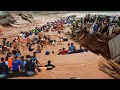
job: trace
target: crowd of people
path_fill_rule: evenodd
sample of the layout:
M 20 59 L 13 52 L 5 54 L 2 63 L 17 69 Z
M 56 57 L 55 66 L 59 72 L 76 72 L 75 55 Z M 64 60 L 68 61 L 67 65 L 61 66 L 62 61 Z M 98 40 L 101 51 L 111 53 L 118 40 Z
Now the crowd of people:
M 110 35 L 115 32 L 116 32 L 117 22 L 120 18 L 116 16 L 117 17 L 109 17 L 101 18 L 101 16 L 87 14 L 84 18 L 80 18 L 80 20 L 75 20 L 76 15 L 69 16 L 65 18 L 62 18 L 58 19 L 54 22 L 46 22 L 48 23 L 40 27 L 38 26 L 28 32 L 20 32 L 20 35 L 16 38 L 12 40 L 14 41 L 10 41 L 6 38 L 3 38 L 2 43 L 0 46 L 0 53 L 5 55 L 6 56 L 1 58 L 0 69 L 0 77 L 7 78 L 12 73 L 24 73 L 25 76 L 31 76 L 36 75 L 41 71 L 40 67 L 44 66 L 43 65 L 40 64 L 36 56 L 37 53 L 41 53 L 45 45 L 57 45 L 58 43 L 59 42 L 68 41 L 68 39 L 63 37 L 59 37 L 60 40 L 58 41 L 54 39 L 52 39 L 50 35 L 43 35 L 42 32 L 50 32 L 48 31 L 56 32 L 59 34 L 62 32 L 60 31 L 65 29 L 65 23 L 68 27 L 71 26 L 72 26 L 74 31 L 74 29 L 87 30 L 87 24 L 93 23 L 92 24 L 91 30 L 94 32 L 99 32 L 106 35 Z M 85 49 L 84 49 L 80 46 L 79 50 L 75 47 L 74 43 L 68 43 L 68 49 L 67 49 L 63 47 L 60 50 L 59 48 L 59 53 L 56 55 L 62 55 L 78 53 L 85 52 L 89 51 Z M 18 45 L 22 42 L 25 43 L 27 48 L 28 48 L 29 52 L 33 52 L 33 56 L 27 55 L 25 57 L 22 55 Z M 45 65 L 46 68 L 47 66 L 47 70 L 50 70 L 56 66 L 52 65 L 50 60 L 49 60 L 47 65 Z M 49 55 L 50 51 L 46 51 L 46 55 Z M 37 45 L 37 49 L 34 48 L 35 45 Z M 52 54 L 54 54 L 54 51 L 52 51 Z M 32 39 L 30 38 L 33 36 L 34 36 Z
M 44 35 L 42 38 L 38 37 L 37 38 L 39 31 L 38 33 L 36 29 L 35 32 L 31 30 L 32 31 L 26 32 L 21 32 L 20 35 L 11 42 L 6 40 L 8 39 L 7 38 L 3 38 L 2 44 L 0 48 L 1 48 L 1 54 L 5 54 L 5 55 L 4 59 L 3 57 L 1 58 L 0 69 L 0 78 L 6 78 L 11 77 L 11 73 L 12 73 L 12 77 L 16 76 L 16 73 L 20 75 L 21 75 L 20 73 L 22 73 L 22 75 L 26 76 L 32 76 L 37 74 L 41 71 L 40 68 L 42 66 L 38 61 L 36 57 L 37 52 L 38 53 L 41 53 L 41 51 L 43 47 L 44 44 L 46 44 L 46 40 L 50 40 L 49 34 L 48 37 Z M 18 46 L 21 42 L 22 41 L 27 44 L 25 45 L 27 46 L 29 51 L 34 53 L 32 54 L 34 55 L 32 56 L 28 55 L 27 54 L 25 58 L 23 55 L 22 57 L 21 52 Z M 55 67 L 55 66 L 51 64 L 51 61 L 48 61 L 48 64 L 44 66 L 47 67 L 47 70 L 50 70 Z M 33 51 L 35 50 L 31 48 L 32 45 L 36 45 L 35 44 L 39 45 L 37 46 L 37 50 L 34 52 Z M 33 40 L 30 40 L 29 38 L 34 32 L 34 36 Z
M 12 42 L 7 39 L 8 38 L 3 38 L 2 43 L 0 46 L 0 53 L 5 55 L 4 59 L 3 57 L 1 58 L 0 69 L 0 74 L 1 78 L 5 78 L 9 77 L 12 72 L 13 76 L 12 77 L 16 76 L 16 72 L 18 74 L 23 73 L 25 77 L 26 76 L 32 76 L 37 74 L 41 71 L 39 67 L 44 66 L 39 63 L 37 57 L 36 59 L 36 54 L 39 53 L 40 53 L 44 46 L 49 44 L 52 45 L 57 45 L 57 41 L 58 42 L 68 41 L 68 39 L 63 37 L 58 37 L 61 39 L 58 41 L 54 40 L 56 39 L 51 39 L 50 35 L 43 35 L 42 32 L 49 32 L 49 30 L 53 31 L 54 32 L 58 32 L 59 35 L 62 32 L 59 30 L 64 30 L 64 24 L 70 24 L 70 20 L 68 19 L 62 19 L 58 20 L 54 21 L 56 22 L 51 22 L 39 27 L 35 27 L 35 29 L 33 29 L 28 32 L 20 32 L 20 35 L 16 38 L 14 38 Z M 25 57 L 21 55 L 21 52 L 19 48 L 19 44 L 22 42 L 27 44 L 26 45 L 28 48 L 29 52 L 33 52 L 33 56 L 27 55 Z M 71 45 L 67 51 L 65 48 L 62 48 L 62 50 L 60 50 L 59 55 L 61 54 L 63 55 L 65 54 L 76 53 L 80 51 L 76 49 L 72 42 Z M 49 60 L 47 65 L 45 65 L 47 68 L 47 70 L 50 70 L 56 66 L 52 65 L 50 60 Z M 31 47 L 33 46 L 34 48 L 35 44 L 37 45 L 37 49 L 35 50 L 36 49 Z M 46 51 L 46 55 L 49 55 L 50 52 L 48 51 Z M 30 39 L 30 38 L 33 34 L 34 38 Z M 54 54 L 54 51 L 52 51 L 52 54 Z
M 37 53 L 33 52 L 33 56 L 27 55 L 26 56 L 26 57 L 19 55 L 21 54 L 16 54 L 19 52 L 16 52 L 14 56 L 13 52 L 12 54 L 7 54 L 6 58 L 1 57 L 3 58 L 1 58 L 0 69 L 0 75 L 5 75 L 5 77 L 9 77 L 11 73 L 15 73 L 13 74 L 18 73 L 16 74 L 24 72 L 25 75 L 32 75 L 28 73 L 31 72 L 33 75 L 38 74 L 38 70 L 35 69 L 38 69 L 37 65 L 37 61 L 36 54 Z M 15 76 L 14 74 L 13 77 Z
M 118 25 L 119 27 L 120 17 L 117 15 L 112 16 L 104 15 L 94 15 L 86 14 L 86 16 L 85 17 L 78 20 L 73 20 L 75 21 L 70 24 L 73 26 L 73 29 L 77 29 L 90 32 L 90 33 L 94 33 L 97 32 L 105 36 L 109 36 L 113 34 L 111 33 L 117 33 L 118 32 L 117 29 Z M 88 26 L 91 25 L 90 27 Z
M 41 51 L 45 45 L 52 44 L 50 45 L 55 45 L 57 42 L 54 38 L 53 41 L 49 35 L 42 35 L 41 32 L 48 32 L 51 28 L 51 31 L 55 32 L 56 31 L 57 31 L 59 35 L 61 32 L 59 31 L 64 29 L 63 23 L 64 24 L 61 20 L 57 20 L 57 21 L 49 23 L 46 24 L 40 27 L 36 27 L 28 32 L 20 32 L 20 34 L 17 38 L 13 39 L 13 41 L 12 42 L 7 39 L 8 38 L 3 38 L 2 43 L 0 46 L 0 53 L 5 55 L 6 56 L 1 58 L 0 69 L 0 78 L 8 78 L 17 76 L 21 75 L 20 73 L 25 76 L 31 76 L 36 75 L 41 71 L 40 67 L 44 66 L 43 65 L 41 65 L 36 57 L 37 52 L 38 53 L 41 53 Z M 26 45 L 28 48 L 29 52 L 33 52 L 33 56 L 27 55 L 24 58 L 24 55 L 23 57 L 19 48 L 19 44 L 22 42 L 27 44 Z M 51 61 L 49 59 L 48 64 L 45 65 L 46 68 L 47 66 L 47 70 L 50 70 L 55 67 L 52 63 L 51 65 Z M 65 40 L 65 41 L 68 41 L 68 38 L 67 40 L 65 38 L 61 37 L 60 38 L 60 42 Z M 31 47 L 35 45 L 35 44 L 37 45 L 37 49 L 35 50 L 36 49 Z M 30 38 L 33 34 L 34 38 L 30 39 Z M 54 54 L 54 51 L 52 51 L 52 54 Z M 48 53 L 48 54 L 45 55 L 49 55 L 49 51 Z M 47 51 L 45 52 L 47 53 Z M 12 73 L 12 77 L 11 75 Z

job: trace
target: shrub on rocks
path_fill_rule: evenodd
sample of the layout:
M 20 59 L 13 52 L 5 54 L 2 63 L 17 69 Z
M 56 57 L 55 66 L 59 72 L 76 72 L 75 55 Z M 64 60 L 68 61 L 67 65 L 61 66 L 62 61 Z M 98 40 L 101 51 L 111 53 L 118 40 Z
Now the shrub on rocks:
M 120 26 L 120 20 L 118 20 L 117 23 L 118 26 Z

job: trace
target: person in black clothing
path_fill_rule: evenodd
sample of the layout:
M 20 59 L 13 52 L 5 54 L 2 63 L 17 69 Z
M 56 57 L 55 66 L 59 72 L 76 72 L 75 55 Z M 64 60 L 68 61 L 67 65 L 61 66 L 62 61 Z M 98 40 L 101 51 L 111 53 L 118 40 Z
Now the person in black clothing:
M 36 65 L 35 67 L 35 62 L 34 64 L 30 58 L 30 55 L 26 55 L 26 62 L 25 67 L 26 75 L 29 76 L 33 76 L 38 73 L 36 71 L 35 69 Z
M 2 53 L 5 54 L 4 50 L 4 46 L 2 46 Z
M 13 50 L 12 49 L 12 53 L 14 56 L 17 52 L 17 51 L 15 46 Z
M 49 60 L 47 65 L 44 66 L 47 67 L 47 70 L 50 70 L 56 67 L 52 64 L 51 65 L 51 61 Z
M 30 59 L 30 55 L 26 55 L 26 61 L 25 68 L 26 72 L 29 71 L 33 71 L 34 73 L 35 69 L 35 64 L 31 62 L 33 61 Z
M 21 55 L 20 62 L 20 69 L 23 73 L 25 70 L 25 66 L 26 62 L 23 55 L 22 57 Z
M 61 34 L 61 31 L 58 30 L 58 34 Z
M 104 29 L 103 27 L 102 34 L 104 34 L 106 32 L 108 32 L 109 24 L 106 23 Z
M 8 51 L 6 55 L 7 56 L 11 56 L 12 55 L 12 51 L 11 53 L 9 48 Z
M 29 41 L 28 43 L 26 43 L 27 48 L 30 44 Z
M 32 42 L 32 45 L 35 45 L 34 39 Z
M 37 53 L 41 53 L 41 49 L 40 46 L 37 46 L 36 54 Z
M 9 75 L 9 70 L 7 65 L 5 63 L 4 58 L 1 58 L 0 69 L 0 78 L 7 78 L 8 73 Z
M 6 44 L 6 40 L 8 39 L 4 38 L 3 39 L 3 46 Z
M 78 53 L 84 52 L 84 49 L 82 49 L 81 44 L 79 50 L 77 50 L 77 54 Z
M 12 47 L 12 43 L 10 41 L 9 45 L 10 43 L 10 49 Z
M 52 54 L 54 54 L 54 51 L 52 51 Z
M 32 47 L 31 49 L 32 45 L 29 45 L 29 50 L 30 52 L 34 50 L 33 48 Z

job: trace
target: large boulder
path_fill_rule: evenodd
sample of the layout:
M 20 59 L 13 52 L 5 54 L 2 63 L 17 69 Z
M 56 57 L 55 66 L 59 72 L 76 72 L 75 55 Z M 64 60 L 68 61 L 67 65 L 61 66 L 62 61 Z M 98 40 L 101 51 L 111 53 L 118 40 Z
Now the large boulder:
M 6 12 L 0 11 L 0 19 L 6 18 L 7 16 Z
M 0 24 L 2 25 L 12 23 L 16 22 L 14 18 L 12 17 L 10 12 L 2 11 L 0 11 Z

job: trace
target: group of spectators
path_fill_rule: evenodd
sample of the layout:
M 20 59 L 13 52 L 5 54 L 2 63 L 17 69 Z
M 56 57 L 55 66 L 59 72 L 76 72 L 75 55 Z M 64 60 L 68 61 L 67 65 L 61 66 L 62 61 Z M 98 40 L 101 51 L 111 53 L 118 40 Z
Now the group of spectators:
M 105 36 L 110 36 L 114 33 L 118 33 L 117 27 L 119 27 L 120 25 L 120 17 L 117 15 L 113 16 L 103 15 L 96 15 L 86 14 L 86 16 L 82 18 L 75 20 L 75 18 L 71 20 L 70 19 L 66 19 L 71 23 L 71 25 L 73 28 L 73 30 L 77 30 L 77 29 L 82 31 L 86 31 L 92 33 L 96 33 L 96 32 L 101 34 Z
M 61 50 L 60 48 L 59 51 L 58 55 L 62 55 L 71 54 L 80 53 L 89 51 L 87 49 L 83 49 L 80 45 L 80 48 L 78 50 L 75 46 L 74 43 L 70 43 L 72 44 L 68 43 L 68 49 L 64 48 L 64 46 Z

